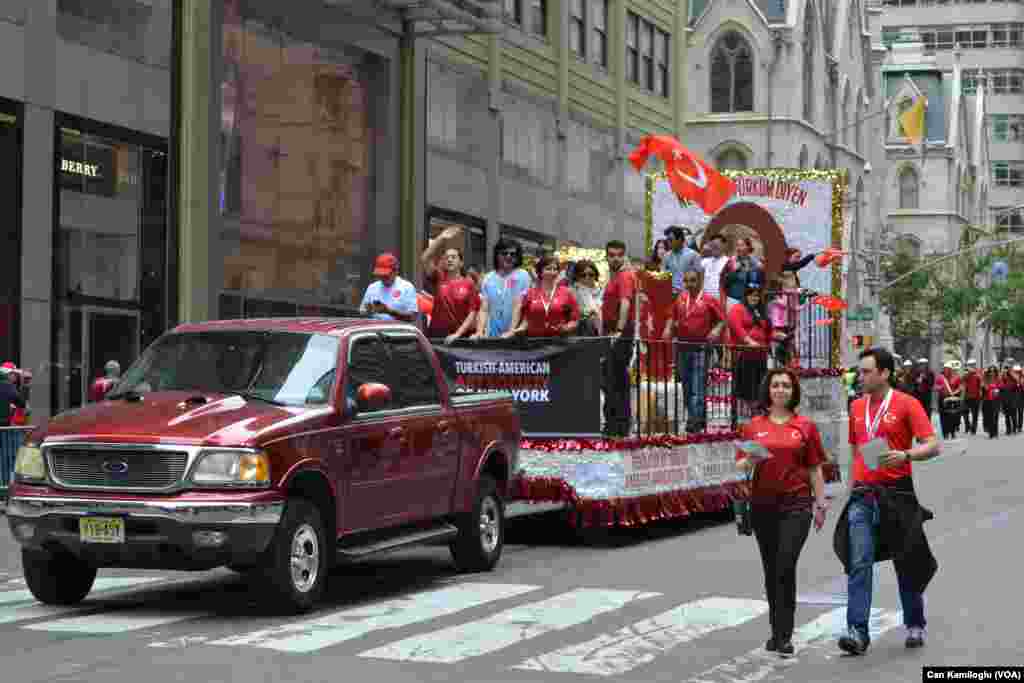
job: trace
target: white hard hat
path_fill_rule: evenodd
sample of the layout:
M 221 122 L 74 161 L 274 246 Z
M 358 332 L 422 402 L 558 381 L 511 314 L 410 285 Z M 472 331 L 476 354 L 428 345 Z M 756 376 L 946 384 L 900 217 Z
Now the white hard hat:
M 924 358 L 919 358 L 918 361 L 919 364 L 926 364 L 929 362 L 928 359 Z
M 1015 364 L 1012 369 L 1012 370 L 1017 371 L 1021 371 L 1022 369 L 1022 368 L 1019 364 Z
M 913 364 L 911 360 L 908 359 L 903 362 L 903 366 L 908 367 L 912 367 Z
M 967 365 L 976 365 L 977 363 L 978 362 L 974 359 L 970 359 L 967 361 Z

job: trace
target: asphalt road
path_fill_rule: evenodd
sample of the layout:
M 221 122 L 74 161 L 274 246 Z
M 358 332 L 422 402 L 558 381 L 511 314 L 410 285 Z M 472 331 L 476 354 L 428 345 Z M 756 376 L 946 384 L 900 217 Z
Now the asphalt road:
M 26 598 L 20 576 L 20 554 L 4 520 L 0 535 L 0 660 L 4 680 L 123 683 L 178 681 L 367 681 L 397 683 L 428 681 L 502 682 L 655 681 L 731 683 L 762 681 L 920 681 L 923 665 L 1024 665 L 1024 640 L 1018 615 L 1024 478 L 1024 437 L 971 437 L 966 454 L 955 452 L 915 469 L 920 498 L 937 516 L 926 528 L 941 567 L 926 596 L 929 638 L 923 650 L 906 650 L 892 565 L 878 566 L 874 644 L 864 658 L 841 655 L 834 640 L 844 623 L 845 579 L 831 549 L 832 532 L 842 497 L 836 501 L 825 531 L 811 536 L 799 564 L 798 656 L 785 661 L 759 650 L 768 635 L 760 566 L 754 540 L 737 535 L 732 523 L 705 519 L 608 534 L 578 544 L 551 516 L 517 521 L 511 526 L 503 560 L 495 572 L 478 575 L 454 575 L 445 548 L 422 548 L 368 560 L 333 574 L 327 601 L 314 613 L 298 618 L 273 617 L 264 609 L 258 588 L 226 570 L 200 573 L 100 571 L 106 591 L 97 591 L 78 609 L 43 608 Z

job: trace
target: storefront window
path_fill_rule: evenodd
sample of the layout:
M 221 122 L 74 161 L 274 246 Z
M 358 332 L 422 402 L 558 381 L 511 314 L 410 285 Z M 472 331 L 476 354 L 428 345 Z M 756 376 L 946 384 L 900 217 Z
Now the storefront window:
M 398 246 L 383 244 L 375 224 L 374 198 L 380 191 L 374 148 L 388 144 L 389 68 L 386 58 L 342 44 L 321 42 L 322 28 L 309 18 L 319 10 L 282 14 L 277 3 L 228 1 L 224 3 L 221 156 L 219 184 L 224 277 L 218 316 L 240 317 L 336 314 L 355 309 L 361 300 L 376 250 Z
M 54 324 L 57 332 L 54 410 L 59 411 L 78 406 L 85 400 L 90 383 L 103 373 L 104 364 L 115 359 L 125 370 L 142 349 L 162 332 L 166 322 L 165 297 L 167 289 L 167 235 L 166 218 L 167 162 L 163 141 L 124 131 L 122 136 L 91 134 L 81 122 L 66 120 L 58 132 L 59 150 L 55 174 L 59 189 L 58 230 L 55 239 L 54 295 L 60 302 Z
M 19 362 L 20 330 L 19 319 L 21 288 L 21 240 L 20 181 L 0 183 L 0 243 L 4 244 L 0 252 L 0 363 L 8 361 Z M 13 105 L 7 106 L 0 100 L 0 164 L 11 171 L 5 176 L 9 179 L 20 179 L 21 153 L 21 140 L 17 110 Z

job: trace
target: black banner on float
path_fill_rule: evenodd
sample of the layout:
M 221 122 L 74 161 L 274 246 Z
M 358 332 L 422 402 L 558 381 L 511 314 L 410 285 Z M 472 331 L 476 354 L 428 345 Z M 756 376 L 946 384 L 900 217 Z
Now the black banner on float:
M 599 436 L 601 431 L 601 361 L 609 347 L 607 339 L 580 338 L 565 340 L 541 339 L 511 340 L 483 340 L 476 342 L 461 342 L 451 347 L 434 342 L 434 349 L 457 394 L 499 390 L 511 391 L 520 411 L 523 434 L 530 436 Z

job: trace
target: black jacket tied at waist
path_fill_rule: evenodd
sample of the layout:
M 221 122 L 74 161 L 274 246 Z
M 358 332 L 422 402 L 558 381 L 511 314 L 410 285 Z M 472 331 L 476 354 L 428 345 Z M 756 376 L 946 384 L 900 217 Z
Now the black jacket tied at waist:
M 923 527 L 924 522 L 934 519 L 934 514 L 919 504 L 910 476 L 887 485 L 857 484 L 839 517 L 834 535 L 834 550 L 846 573 L 850 574 L 848 513 L 850 502 L 859 497 L 874 498 L 878 503 L 880 516 L 878 531 L 875 535 L 875 563 L 891 560 L 899 563 L 901 571 L 917 593 L 922 593 L 938 570 L 938 564 L 929 546 Z

